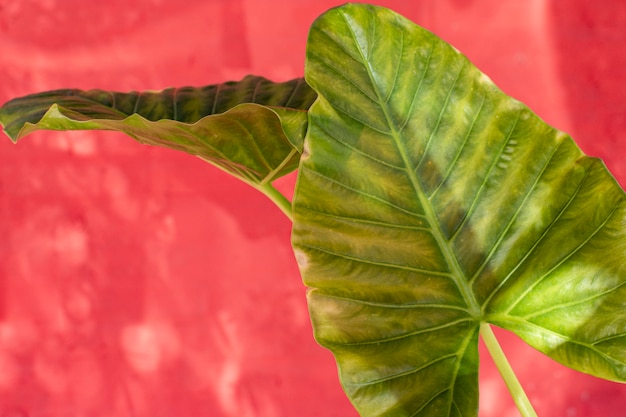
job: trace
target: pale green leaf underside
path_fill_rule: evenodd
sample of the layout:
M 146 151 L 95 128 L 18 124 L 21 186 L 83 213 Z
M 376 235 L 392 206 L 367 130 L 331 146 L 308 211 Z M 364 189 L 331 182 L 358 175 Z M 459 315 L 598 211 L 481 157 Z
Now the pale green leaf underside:
M 170 148 L 196 155 L 216 165 L 237 177 L 255 186 L 263 185 L 296 169 L 307 124 L 306 111 L 315 98 L 315 94 L 301 78 L 282 83 L 275 83 L 260 77 L 249 76 L 238 82 L 230 82 L 198 88 L 191 87 L 171 88 L 158 92 L 141 92 L 121 93 L 98 90 L 59 90 L 36 94 L 12 100 L 0 107 L 0 121 L 6 133 L 15 141 L 36 130 L 91 130 L 96 129 L 121 131 L 142 143 Z
M 478 400 L 477 375 L 478 370 L 477 331 L 484 320 L 513 331 L 533 346 L 574 369 L 616 381 L 626 381 L 626 215 L 624 194 L 600 161 L 584 156 L 568 136 L 546 125 L 524 105 L 506 96 L 459 52 L 429 32 L 384 8 L 350 4 L 327 12 L 314 23 L 309 38 L 305 78 L 319 95 L 309 112 L 309 124 L 294 203 L 293 243 L 305 284 L 310 287 L 308 301 L 317 340 L 336 355 L 343 387 L 362 416 L 476 416 Z

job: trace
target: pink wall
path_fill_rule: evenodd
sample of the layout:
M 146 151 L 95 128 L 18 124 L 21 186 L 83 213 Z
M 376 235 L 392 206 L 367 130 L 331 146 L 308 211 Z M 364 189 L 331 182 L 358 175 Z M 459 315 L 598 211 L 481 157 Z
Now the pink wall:
M 290 223 L 263 196 L 195 158 L 167 150 L 142 146 L 119 134 L 99 132 L 52 133 L 43 131 L 14 146 L 6 139 L 0 141 L 0 411 L 1 417 L 207 417 L 356 417 L 340 389 L 331 355 L 313 342 L 301 281 L 289 247 Z M 135 90 L 216 83 L 252 73 L 279 80 L 302 76 L 307 31 L 314 18 L 340 0 L 187 0 L 183 2 L 163 0 L 0 0 L 0 103 L 18 95 L 65 87 Z M 548 122 L 570 133 L 585 151 L 603 159 L 622 184 L 626 185 L 626 4 L 622 1 L 550 0 L 381 0 L 377 3 L 396 10 L 457 46 L 508 93 L 525 102 Z M 507 334 L 498 332 L 514 366 L 541 416 L 594 417 L 624 416 L 626 387 L 581 375 L 553 363 Z M 518 416 L 492 364 L 486 358 L 481 371 L 481 417 Z M 293 186 L 293 175 L 280 184 L 286 192 Z

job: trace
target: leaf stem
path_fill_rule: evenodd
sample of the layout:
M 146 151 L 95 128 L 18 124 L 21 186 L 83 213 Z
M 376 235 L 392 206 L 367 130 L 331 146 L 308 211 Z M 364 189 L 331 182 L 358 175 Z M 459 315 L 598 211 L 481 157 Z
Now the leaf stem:
M 265 183 L 254 187 L 264 194 L 277 205 L 286 216 L 289 220 L 293 222 L 292 211 L 292 206 L 291 202 L 270 183 Z
M 537 417 L 536 413 L 507 359 L 490 326 L 488 323 L 481 323 L 480 332 L 484 342 L 508 388 L 517 407 L 523 417 Z

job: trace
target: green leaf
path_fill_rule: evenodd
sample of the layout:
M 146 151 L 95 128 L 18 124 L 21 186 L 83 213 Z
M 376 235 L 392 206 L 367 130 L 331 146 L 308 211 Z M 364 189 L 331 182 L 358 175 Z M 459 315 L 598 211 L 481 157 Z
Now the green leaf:
M 478 331 L 481 323 L 490 322 L 515 332 L 531 345 L 569 367 L 607 379 L 626 382 L 626 214 L 624 193 L 599 160 L 584 156 L 568 136 L 546 125 L 524 105 L 506 96 L 464 56 L 436 36 L 391 11 L 374 6 L 350 4 L 327 12 L 315 22 L 309 34 L 305 78 L 319 95 L 309 112 L 309 123 L 294 201 L 293 245 L 306 286 L 316 339 L 335 354 L 344 390 L 362 416 L 476 416 L 478 404 Z
M 238 82 L 230 82 L 198 88 L 189 87 L 171 88 L 158 92 L 141 92 L 121 93 L 96 90 L 59 90 L 36 94 L 12 100 L 0 107 L 0 121 L 6 133 L 15 141 L 36 130 L 114 130 L 123 132 L 142 143 L 166 147 L 196 155 L 216 165 L 237 177 L 257 187 L 265 185 L 297 168 L 307 123 L 306 111 L 315 98 L 315 94 L 301 78 L 282 83 L 275 83 L 260 77 L 249 76 Z

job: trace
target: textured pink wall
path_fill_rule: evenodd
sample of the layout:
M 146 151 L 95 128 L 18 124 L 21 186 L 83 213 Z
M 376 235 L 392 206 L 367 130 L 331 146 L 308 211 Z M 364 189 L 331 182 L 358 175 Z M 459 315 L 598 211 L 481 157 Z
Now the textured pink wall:
M 98 132 L 37 133 L 15 146 L 6 139 L 0 142 L 0 416 L 5 417 L 207 417 L 356 417 L 338 385 L 332 356 L 313 342 L 302 285 L 289 246 L 290 223 L 264 197 L 194 157 L 166 150 L 142 146 L 119 134 Z M 307 29 L 318 14 L 342 2 L 326 0 L 187 0 L 183 2 L 163 0 L 0 0 L 0 103 L 20 94 L 65 87 L 137 90 L 220 82 L 253 73 L 280 81 L 302 75 Z M 377 3 L 392 8 L 456 45 L 508 93 L 530 105 L 545 120 L 572 135 L 586 152 L 603 158 L 622 184 L 626 184 L 626 5 L 623 1 L 497 0 L 381 0 Z M 507 334 L 499 333 L 512 362 L 541 416 L 594 417 L 624 416 L 626 387 L 581 375 L 553 363 Z M 488 358 L 482 367 L 481 417 L 512 417 L 518 415 Z M 292 190 L 293 176 L 281 182 L 284 191 Z

